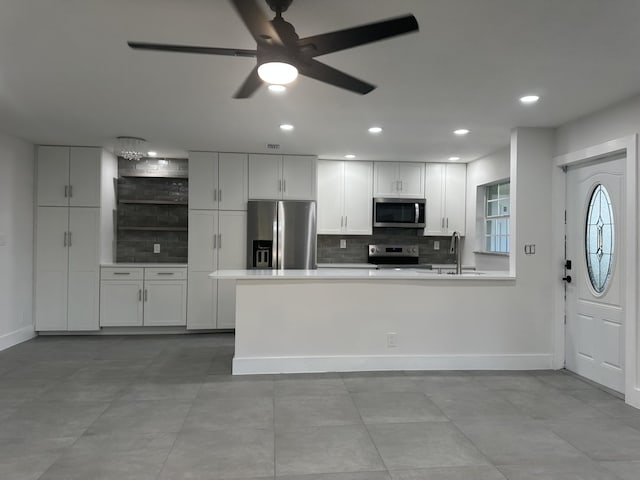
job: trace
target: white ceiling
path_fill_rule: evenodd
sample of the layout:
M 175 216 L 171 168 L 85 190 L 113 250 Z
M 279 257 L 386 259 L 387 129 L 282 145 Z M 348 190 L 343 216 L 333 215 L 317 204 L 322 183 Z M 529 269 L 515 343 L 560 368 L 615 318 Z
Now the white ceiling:
M 110 146 L 117 135 L 143 136 L 167 157 L 193 150 L 266 152 L 266 143 L 280 143 L 282 153 L 309 153 L 325 158 L 341 158 L 347 152 L 364 159 L 441 161 L 455 154 L 467 162 L 508 144 L 509 130 L 516 126 L 555 126 L 640 93 L 640 1 L 628 0 L 295 0 L 285 16 L 303 37 L 410 13 L 417 17 L 421 32 L 325 56 L 318 59 L 379 86 L 370 95 L 361 96 L 302 77 L 284 96 L 275 96 L 263 88 L 248 101 L 230 98 L 253 66 L 254 59 L 133 51 L 126 46 L 127 40 L 254 49 L 255 43 L 227 0 L 0 0 L 0 130 L 36 143 Z M 523 107 L 516 99 L 527 93 L 539 93 L 543 98 L 537 106 Z M 463 126 L 473 130 L 466 138 L 453 137 L 451 130 Z M 374 124 L 384 127 L 383 134 L 374 137 L 366 132 Z M 280 132 L 279 123 L 294 123 L 294 132 Z

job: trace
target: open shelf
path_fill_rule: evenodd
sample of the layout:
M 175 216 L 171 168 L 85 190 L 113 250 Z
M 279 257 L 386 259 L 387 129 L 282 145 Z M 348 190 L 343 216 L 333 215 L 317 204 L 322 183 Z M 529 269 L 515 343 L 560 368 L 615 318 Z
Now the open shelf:
M 182 232 L 186 232 L 189 228 L 185 227 L 161 226 L 118 226 L 118 230 L 141 231 L 169 231 Z
M 124 204 L 133 204 L 156 205 L 171 205 L 184 206 L 188 205 L 188 202 L 184 202 L 164 200 L 137 200 L 119 199 L 118 202 Z

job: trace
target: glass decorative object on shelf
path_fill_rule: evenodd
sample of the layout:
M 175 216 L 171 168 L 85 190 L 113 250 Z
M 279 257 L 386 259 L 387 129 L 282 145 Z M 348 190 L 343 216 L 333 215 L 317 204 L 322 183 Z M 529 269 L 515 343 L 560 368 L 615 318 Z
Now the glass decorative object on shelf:
M 140 137 L 124 136 L 117 137 L 116 154 L 128 160 L 134 160 L 139 161 L 142 157 L 146 156 L 146 140 Z
M 585 234 L 585 251 L 588 274 L 592 287 L 597 294 L 602 294 L 605 290 L 613 268 L 615 237 L 614 233 L 614 218 L 610 196 L 603 184 L 597 184 L 591 195 L 587 212 Z

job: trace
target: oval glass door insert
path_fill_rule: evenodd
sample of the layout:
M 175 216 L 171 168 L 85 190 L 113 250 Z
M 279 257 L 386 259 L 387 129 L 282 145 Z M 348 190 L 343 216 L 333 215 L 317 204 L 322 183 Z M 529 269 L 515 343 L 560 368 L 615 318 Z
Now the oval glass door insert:
M 585 239 L 585 248 L 587 268 L 591 285 L 597 294 L 602 294 L 605 290 L 611 275 L 614 256 L 614 219 L 610 196 L 603 184 L 597 184 L 592 193 L 587 211 Z

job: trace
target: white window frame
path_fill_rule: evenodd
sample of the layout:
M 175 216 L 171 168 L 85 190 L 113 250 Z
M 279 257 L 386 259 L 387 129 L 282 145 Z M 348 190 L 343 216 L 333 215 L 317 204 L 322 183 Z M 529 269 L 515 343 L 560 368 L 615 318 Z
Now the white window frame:
M 482 249 L 483 253 L 502 254 L 509 255 L 510 231 L 510 205 L 506 215 L 500 212 L 496 215 L 489 215 L 489 204 L 494 202 L 498 203 L 506 201 L 510 204 L 510 180 L 495 182 L 484 186 L 483 217 L 483 224 Z M 505 233 L 489 233 L 487 226 L 490 221 L 495 220 L 503 220 L 506 219 L 507 228 Z M 498 186 L 498 197 L 489 201 L 488 194 L 489 188 Z M 509 194 L 505 195 L 501 195 L 500 188 L 506 185 L 509 185 Z M 499 247 L 492 249 L 488 246 L 492 237 L 495 241 L 491 243 Z M 502 249 L 498 246 L 502 244 L 506 248 Z M 503 242 L 497 241 L 502 238 Z

